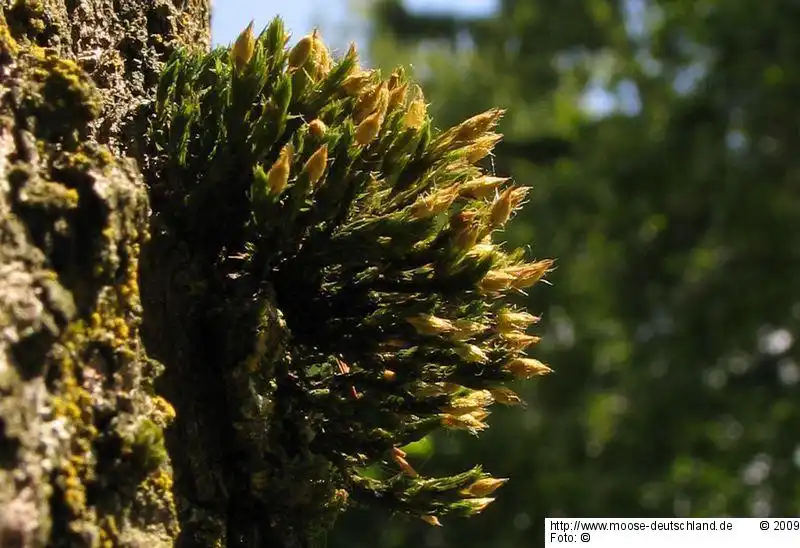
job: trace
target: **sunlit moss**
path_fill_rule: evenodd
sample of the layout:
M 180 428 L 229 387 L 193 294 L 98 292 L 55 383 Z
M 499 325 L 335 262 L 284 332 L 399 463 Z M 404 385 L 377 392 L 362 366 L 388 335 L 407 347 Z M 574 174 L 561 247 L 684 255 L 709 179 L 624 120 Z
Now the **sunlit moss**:
M 432 479 L 419 474 L 400 448 L 439 428 L 454 428 L 476 433 L 488 427 L 488 408 L 492 403 L 516 404 L 503 383 L 548 372 L 547 366 L 523 355 L 526 347 L 537 341 L 522 325 L 510 327 L 508 313 L 527 318 L 507 304 L 507 295 L 537 283 L 553 265 L 552 261 L 524 262 L 522 251 L 506 252 L 495 236 L 522 204 L 528 189 L 486 174 L 479 163 L 501 138 L 494 130 L 503 112 L 493 108 L 441 133 L 433 128 L 421 91 L 398 69 L 388 79 L 359 67 L 355 48 L 334 60 L 316 30 L 288 50 L 282 23 L 277 19 L 256 37 L 249 26 L 233 46 L 204 55 L 179 51 L 169 62 L 159 83 L 150 138 L 156 172 L 150 189 L 162 229 L 190 248 L 197 263 L 185 285 L 193 300 L 214 311 L 205 328 L 224 363 L 205 364 L 225 383 L 240 458 L 228 464 L 231 477 L 247 477 L 228 486 L 234 497 L 270 513 L 268 526 L 287 539 L 325 529 L 341 508 L 354 503 L 381 504 L 392 510 L 429 520 L 448 514 L 467 516 L 481 512 L 491 501 L 478 486 L 503 484 L 477 468 L 452 476 Z M 225 272 L 224 281 L 196 273 Z M 364 469 L 383 470 L 376 476 L 364 476 Z

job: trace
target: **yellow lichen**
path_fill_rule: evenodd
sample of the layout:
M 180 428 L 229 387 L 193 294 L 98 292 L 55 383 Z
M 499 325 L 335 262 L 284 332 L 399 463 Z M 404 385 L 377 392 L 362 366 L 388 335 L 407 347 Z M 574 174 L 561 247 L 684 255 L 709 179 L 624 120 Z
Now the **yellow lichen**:
M 176 416 L 176 413 L 174 408 L 167 400 L 160 396 L 156 396 L 152 398 L 153 410 L 150 416 L 154 423 L 155 423 L 162 428 L 168 427 L 174 420 Z
M 108 149 L 102 148 L 98 151 L 97 157 L 100 162 L 101 167 L 112 164 L 114 161 L 114 157 Z
M 47 25 L 44 19 L 46 14 L 45 8 L 40 0 L 19 0 L 16 2 L 11 2 L 11 6 L 6 9 L 6 13 L 11 20 L 14 34 L 18 35 L 22 41 L 31 41 L 38 35 L 45 31 Z
M 95 477 L 98 456 L 94 452 L 99 433 L 94 424 L 95 407 L 97 403 L 87 388 L 82 385 L 86 378 L 81 368 L 91 369 L 98 343 L 113 349 L 118 369 L 135 356 L 136 318 L 132 308 L 139 294 L 134 293 L 123 298 L 112 291 L 102 291 L 86 322 L 79 320 L 72 323 L 55 346 L 52 355 L 60 373 L 50 407 L 54 416 L 63 419 L 72 435 L 67 454 L 59 466 L 56 480 L 61 489 L 62 501 L 70 516 L 67 527 L 76 534 L 90 524 L 97 523 L 100 546 L 114 546 L 118 541 L 119 532 L 113 515 L 97 516 L 95 508 L 88 505 L 86 487 Z M 175 411 L 167 401 L 155 396 L 152 400 L 152 420 L 142 419 L 131 433 L 132 446 L 127 454 L 136 459 L 144 469 L 155 469 L 154 473 L 147 475 L 137 489 L 144 487 L 149 499 L 174 516 L 175 510 L 171 493 L 172 481 L 168 468 L 162 466 L 166 455 L 163 443 L 162 430 L 175 418 Z M 103 435 L 115 435 L 113 430 Z
M 112 548 L 118 545 L 119 531 L 116 521 L 113 516 L 105 516 L 101 519 L 100 526 L 100 546 L 103 548 Z
M 82 171 L 87 171 L 93 169 L 98 169 L 103 173 L 108 173 L 109 169 L 114 165 L 114 158 L 110 151 L 105 148 L 89 149 L 80 144 L 78 149 L 75 153 L 68 154 L 65 160 L 65 165 Z M 90 98 L 94 90 L 88 90 Z
M 130 335 L 130 331 L 128 325 L 124 319 L 118 317 L 113 319 L 113 326 L 114 332 L 118 338 L 115 341 L 115 346 L 123 346 L 127 344 Z
M 81 138 L 87 133 L 90 122 L 98 116 L 102 108 L 102 98 L 91 79 L 80 68 L 74 61 L 62 58 L 53 52 L 31 44 L 20 58 L 20 64 L 26 84 L 21 90 L 20 99 L 17 109 L 24 115 L 34 121 L 33 130 L 38 137 L 37 141 L 68 143 L 80 149 Z M 97 166 L 99 162 L 88 157 L 70 159 L 68 153 L 65 159 L 68 166 L 88 159 L 91 166 Z
M 70 459 L 61 467 L 61 475 L 58 482 L 63 492 L 64 500 L 68 508 L 74 516 L 81 516 L 84 512 L 86 508 L 86 494 L 84 485 L 77 466 L 75 464 L 74 459 Z
M 172 494 L 173 482 L 172 476 L 167 469 L 161 467 L 156 470 L 147 476 L 145 480 L 137 486 L 136 497 L 137 504 L 143 507 L 150 508 L 154 508 L 168 513 L 174 517 L 177 512 L 175 502 Z M 178 531 L 174 529 L 173 533 L 177 535 Z
M 3 14 L 0 10 L 0 47 L 13 55 L 17 54 L 18 50 L 17 44 L 11 34 Z
M 61 488 L 65 505 L 76 520 L 88 519 L 94 511 L 87 507 L 86 483 L 94 478 L 95 459 L 92 454 L 94 441 L 99 434 L 94 424 L 93 402 L 90 394 L 79 383 L 76 377 L 77 361 L 90 340 L 87 336 L 88 330 L 83 322 L 74 323 L 67 331 L 63 341 L 54 348 L 54 357 L 59 366 L 61 377 L 58 384 L 57 395 L 51 399 L 51 408 L 54 416 L 66 420 L 68 429 L 72 432 L 72 442 L 70 446 L 70 454 L 62 461 L 56 482 Z
M 163 469 L 159 469 L 159 470 L 150 476 L 149 476 L 148 480 L 156 491 L 164 493 L 170 493 L 173 485 L 173 477 Z

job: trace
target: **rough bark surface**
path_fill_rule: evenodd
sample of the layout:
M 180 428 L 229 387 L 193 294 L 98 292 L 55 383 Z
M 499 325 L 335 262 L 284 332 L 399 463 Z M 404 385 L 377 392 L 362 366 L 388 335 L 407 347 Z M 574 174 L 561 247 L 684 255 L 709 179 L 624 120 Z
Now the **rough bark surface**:
M 50 49 L 59 57 L 75 62 L 97 88 L 102 102 L 101 114 L 90 124 L 90 138 L 106 145 L 116 153 L 129 151 L 136 157 L 135 145 L 141 138 L 144 128 L 141 116 L 156 85 L 163 62 L 176 46 L 207 49 L 210 43 L 210 0 L 2 0 L 0 2 L 11 32 L 16 39 Z
M 2 0 L 0 16 L 0 546 L 173 546 L 181 531 L 172 489 L 173 471 L 164 446 L 163 432 L 175 415 L 171 405 L 155 394 L 154 383 L 163 366 L 147 357 L 141 335 L 142 310 L 139 289 L 141 246 L 148 241 L 149 208 L 146 190 L 146 160 L 135 145 L 145 130 L 149 103 L 164 59 L 176 46 L 209 47 L 209 2 L 205 0 L 23 0 Z
M 489 495 L 505 482 L 476 467 L 447 477 L 426 477 L 414 471 L 403 448 L 440 428 L 480 433 L 492 404 L 517 405 L 522 400 L 504 384 L 549 373 L 548 366 L 523 354 L 538 338 L 523 333 L 538 318 L 512 307 L 503 295 L 535 285 L 551 268 L 552 260 L 522 263 L 523 250 L 507 252 L 491 237 L 525 200 L 526 187 L 497 188 L 508 180 L 488 175 L 478 164 L 501 138 L 495 130 L 503 111 L 492 109 L 443 132 L 433 131 L 421 90 L 406 94 L 409 84 L 400 68 L 384 81 L 378 72 L 360 69 L 354 48 L 335 62 L 316 31 L 286 50 L 288 35 L 277 18 L 256 38 L 248 26 L 231 49 L 196 55 L 185 51 L 163 63 L 179 47 L 208 51 L 210 0 L 0 0 L 0 546 L 147 546 L 308 548 L 323 537 L 339 513 L 352 504 L 377 505 L 437 525 L 439 516 L 475 516 L 495 500 Z

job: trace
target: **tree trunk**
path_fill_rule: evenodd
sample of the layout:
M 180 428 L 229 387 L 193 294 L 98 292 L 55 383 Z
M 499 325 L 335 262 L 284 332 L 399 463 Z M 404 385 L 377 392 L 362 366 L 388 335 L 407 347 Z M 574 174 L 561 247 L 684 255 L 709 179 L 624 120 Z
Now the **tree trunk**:
M 256 38 L 249 26 L 231 49 L 198 56 L 184 50 L 163 68 L 165 59 L 177 48 L 208 50 L 209 4 L 201 0 L 0 1 L 0 417 L 0 546 L 234 546 L 308 548 L 350 503 L 377 505 L 437 525 L 441 515 L 474 516 L 495 500 L 489 495 L 505 482 L 476 468 L 447 477 L 423 477 L 413 469 L 403 448 L 441 427 L 478 434 L 491 404 L 517 405 L 521 401 L 504 383 L 549 373 L 548 366 L 522 355 L 538 338 L 523 333 L 537 318 L 512 307 L 505 295 L 534 285 L 552 267 L 552 260 L 523 263 L 519 252 L 506 253 L 492 238 L 524 200 L 528 190 L 487 175 L 478 164 L 501 138 L 494 131 L 503 112 L 494 108 L 443 132 L 433 131 L 421 91 L 410 86 L 400 69 L 383 81 L 379 72 L 360 69 L 354 48 L 335 62 L 316 31 L 287 51 L 288 35 L 277 18 Z
M 147 357 L 142 340 L 142 308 L 139 293 L 141 248 L 148 240 L 147 162 L 137 145 L 146 128 L 147 113 L 164 60 L 176 46 L 209 48 L 209 0 L 3 0 L 0 24 L 0 546 L 173 546 L 180 537 L 190 545 L 200 545 L 191 526 L 181 529 L 173 493 L 173 470 L 166 452 L 162 432 L 176 415 L 171 405 L 154 391 L 154 382 L 163 366 Z M 225 544 L 224 520 L 205 532 L 207 542 Z M 180 338 L 174 339 L 172 357 L 181 355 Z

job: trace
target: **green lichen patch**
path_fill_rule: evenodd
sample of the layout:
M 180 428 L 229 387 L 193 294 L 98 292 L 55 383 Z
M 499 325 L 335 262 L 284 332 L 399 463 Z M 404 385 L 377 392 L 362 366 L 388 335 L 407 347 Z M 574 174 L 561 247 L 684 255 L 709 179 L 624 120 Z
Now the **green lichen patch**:
M 212 352 L 197 353 L 190 373 L 194 382 L 225 387 L 214 411 L 221 423 L 213 433 L 226 441 L 221 473 L 229 495 L 230 530 L 249 538 L 275 538 L 281 546 L 299 546 L 308 535 L 325 529 L 337 511 L 349 503 L 377 504 L 436 524 L 442 515 L 476 515 L 492 502 L 491 493 L 504 483 L 477 468 L 449 477 L 429 478 L 417 473 L 403 447 L 441 428 L 477 434 L 486 428 L 490 405 L 522 403 L 506 383 L 549 373 L 550 368 L 525 353 L 539 339 L 526 331 L 539 318 L 512 305 L 509 297 L 539 282 L 553 266 L 552 260 L 526 261 L 524 250 L 505 250 L 497 236 L 525 199 L 528 189 L 487 173 L 480 165 L 501 137 L 494 131 L 503 112 L 491 109 L 443 132 L 433 128 L 422 92 L 399 68 L 387 77 L 359 66 L 355 48 L 335 60 L 315 31 L 289 50 L 281 20 L 275 20 L 256 38 L 248 27 L 231 48 L 219 48 L 207 55 L 179 52 L 167 65 L 158 88 L 151 141 L 155 175 L 150 183 L 158 238 L 187 257 L 177 273 L 186 283 L 172 288 L 173 302 L 186 303 L 180 311 L 182 328 Z M 194 406 L 190 399 L 178 406 L 178 419 Z
M 13 37 L 10 29 L 5 19 L 4 15 L 0 10 L 0 65 L 5 65 L 9 63 L 18 52 L 18 47 L 16 41 Z
M 12 4 L 6 11 L 6 17 L 9 29 L 11 34 L 19 39 L 24 39 L 36 41 L 37 37 L 45 35 L 48 29 L 47 16 L 43 3 L 39 0 L 14 0 Z
M 133 438 L 129 441 L 130 445 L 130 451 L 137 464 L 146 471 L 154 471 L 167 462 L 167 454 L 164 442 L 163 430 L 151 420 L 146 418 L 141 420 L 133 432 Z
M 94 292 L 104 284 L 118 281 L 119 273 L 136 268 L 136 243 L 119 246 L 129 237 L 137 237 L 137 230 L 117 224 L 118 217 L 112 214 L 115 208 L 126 206 L 134 195 L 121 195 L 114 198 L 114 203 L 109 203 L 105 195 L 107 182 L 124 180 L 129 176 L 127 167 L 109 163 L 108 152 L 91 145 L 83 145 L 75 152 L 62 152 L 57 145 L 41 140 L 35 154 L 36 162 L 19 159 L 13 163 L 8 175 L 12 199 L 12 211 L 25 225 L 36 246 L 48 256 L 52 268 L 60 277 L 60 281 L 70 289 L 85 314 L 93 304 Z M 121 285 L 119 290 L 128 291 L 128 286 Z
M 48 141 L 65 144 L 70 147 L 74 147 L 88 136 L 89 123 L 97 117 L 102 105 L 101 98 L 94 85 L 75 62 L 61 58 L 51 51 L 34 46 L 22 52 L 18 58 L 18 71 L 13 75 L 19 84 L 19 92 L 16 98 L 17 123 Z

